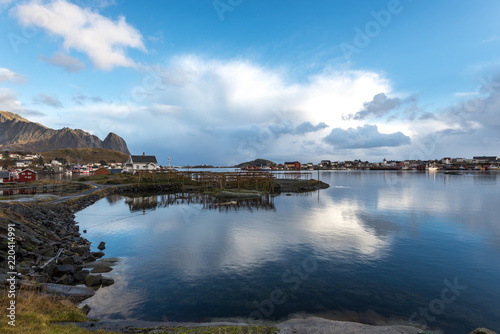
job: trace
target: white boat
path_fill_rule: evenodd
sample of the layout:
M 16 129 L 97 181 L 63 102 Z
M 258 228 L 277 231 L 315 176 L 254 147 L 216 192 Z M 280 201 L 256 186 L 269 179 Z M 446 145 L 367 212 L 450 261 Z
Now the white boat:
M 435 166 L 428 166 L 426 169 L 429 171 L 436 171 L 439 169 Z
M 85 165 L 75 165 L 72 171 L 72 173 L 88 174 L 90 172 L 89 168 Z
M 499 170 L 500 168 L 498 166 L 494 165 L 490 165 L 487 169 L 488 170 Z

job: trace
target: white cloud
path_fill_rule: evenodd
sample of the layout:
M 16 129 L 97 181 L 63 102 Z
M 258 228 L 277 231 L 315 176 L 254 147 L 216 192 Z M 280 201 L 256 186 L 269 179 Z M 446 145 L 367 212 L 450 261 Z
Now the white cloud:
M 0 82 L 11 82 L 21 84 L 21 83 L 25 83 L 28 79 L 23 75 L 13 72 L 10 70 L 6 68 L 0 68 Z
M 35 25 L 44 29 L 50 33 L 63 39 L 63 45 L 66 50 L 74 49 L 86 54 L 97 68 L 103 70 L 110 70 L 116 66 L 131 67 L 135 66 L 135 62 L 126 55 L 126 48 L 135 48 L 146 52 L 140 32 L 126 22 L 125 17 L 121 16 L 115 21 L 111 20 L 88 8 L 83 8 L 63 0 L 56 0 L 45 4 L 35 1 L 25 4 L 20 4 L 13 9 L 14 14 L 22 25 L 27 26 Z
M 326 70 L 322 73 L 309 77 L 304 84 L 291 81 L 286 70 L 278 69 L 269 69 L 244 60 L 235 60 L 227 61 L 207 59 L 190 55 L 175 57 L 167 67 L 157 67 L 146 75 L 145 82 L 159 81 L 157 85 L 144 85 L 143 96 L 157 103 L 180 105 L 186 112 L 186 117 L 191 117 L 196 123 L 217 125 L 236 124 L 253 124 L 280 123 L 289 119 L 297 125 L 304 122 L 316 124 L 323 122 L 329 125 L 336 124 L 342 121 L 342 113 L 356 113 L 362 106 L 363 101 L 371 100 L 373 96 L 381 91 L 391 91 L 387 80 L 373 72 L 359 71 L 338 72 Z
M 78 59 L 65 54 L 61 52 L 56 52 L 49 58 L 43 56 L 39 56 L 39 59 L 45 62 L 54 66 L 62 67 L 66 72 L 79 72 L 85 68 L 85 64 Z
M 19 101 L 15 92 L 7 88 L 0 88 L 0 109 L 6 111 L 12 112 L 24 116 L 40 116 L 45 115 L 39 111 L 29 110 Z
M 168 115 L 177 113 L 181 111 L 182 111 L 182 107 L 173 105 L 167 105 L 154 103 L 149 109 L 153 114 L 158 115 Z

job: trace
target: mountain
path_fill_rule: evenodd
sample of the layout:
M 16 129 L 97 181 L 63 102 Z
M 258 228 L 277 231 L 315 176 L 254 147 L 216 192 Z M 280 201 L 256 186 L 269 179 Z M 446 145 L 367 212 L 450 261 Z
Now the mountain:
M 98 137 L 82 130 L 78 129 L 71 129 L 66 127 L 59 130 L 50 129 L 38 123 L 32 122 L 16 114 L 5 111 L 0 111 L 0 151 L 10 150 L 40 152 L 49 151 L 66 148 L 86 148 L 90 147 L 99 148 L 104 148 L 121 152 L 126 154 L 130 154 L 125 141 L 120 137 L 113 133 L 109 133 L 105 140 L 101 141 Z
M 241 168 L 251 166 L 275 166 L 276 164 L 276 163 L 269 160 L 261 159 L 255 159 L 255 160 L 242 163 L 239 164 L 234 167 L 236 167 Z
M 124 163 L 130 156 L 116 150 L 110 150 L 102 148 L 69 148 L 46 152 L 41 153 L 45 162 L 50 162 L 53 160 L 65 161 L 71 164 L 88 164 L 102 161 L 111 162 L 117 162 Z

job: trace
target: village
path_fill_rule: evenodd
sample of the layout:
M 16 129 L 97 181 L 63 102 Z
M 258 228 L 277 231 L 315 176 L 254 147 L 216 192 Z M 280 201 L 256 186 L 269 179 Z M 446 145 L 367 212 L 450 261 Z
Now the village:
M 85 164 L 73 164 L 55 159 L 45 163 L 42 154 L 35 154 L 18 152 L 14 153 L 5 152 L 0 155 L 0 183 L 23 183 L 36 181 L 38 175 L 53 174 L 83 174 L 102 175 L 122 173 L 135 173 L 139 171 L 160 171 L 176 169 L 189 169 L 204 168 L 209 165 L 185 166 L 163 166 L 159 164 L 155 155 L 130 155 L 126 163 L 101 161 Z M 267 163 L 258 165 L 251 162 L 243 166 L 221 166 L 212 168 L 238 168 L 249 171 L 269 171 L 336 170 L 394 170 L 409 171 L 413 170 L 428 171 L 444 170 L 451 171 L 485 171 L 500 170 L 500 159 L 496 156 L 476 156 L 471 159 L 446 157 L 440 160 L 430 160 L 426 161 L 416 160 L 408 160 L 400 161 L 383 159 L 383 161 L 375 163 L 361 160 L 343 161 L 322 160 L 316 164 L 311 162 L 303 163 L 296 161 L 286 162 L 277 164 Z

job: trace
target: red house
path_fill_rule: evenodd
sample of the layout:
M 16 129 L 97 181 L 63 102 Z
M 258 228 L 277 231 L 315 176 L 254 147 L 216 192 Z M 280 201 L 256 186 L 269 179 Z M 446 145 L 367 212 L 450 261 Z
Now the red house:
M 9 171 L 0 171 L 0 183 L 6 183 L 15 182 L 15 178 L 13 174 Z
M 30 169 L 26 169 L 19 173 L 18 183 L 19 182 L 29 182 L 36 181 L 36 179 L 37 173 Z
M 301 169 L 301 165 L 300 162 L 296 161 L 294 162 L 286 162 L 284 163 L 285 169 L 294 169 L 299 170 Z

